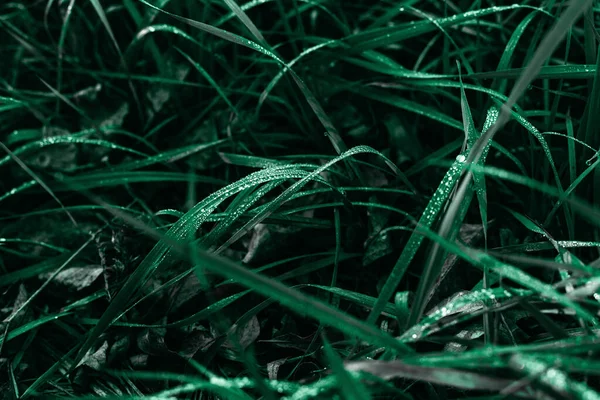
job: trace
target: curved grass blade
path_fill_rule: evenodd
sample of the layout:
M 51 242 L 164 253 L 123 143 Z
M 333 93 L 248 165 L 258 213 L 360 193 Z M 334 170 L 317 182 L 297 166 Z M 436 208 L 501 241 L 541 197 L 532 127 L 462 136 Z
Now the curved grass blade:
M 347 43 L 351 45 L 350 53 L 357 53 L 396 43 L 434 31 L 440 28 L 445 28 L 458 25 L 473 20 L 478 20 L 490 15 L 508 11 L 513 11 L 517 9 L 530 9 L 544 11 L 535 7 L 514 4 L 509 6 L 500 6 L 477 10 L 442 18 L 438 18 L 435 24 L 428 20 L 424 21 L 411 22 L 390 27 L 373 29 L 353 35 L 344 39 Z
M 436 307 L 423 318 L 418 324 L 411 326 L 400 336 L 399 340 L 410 342 L 417 341 L 433 333 L 438 331 L 442 320 L 450 316 L 463 314 L 468 315 L 484 308 L 484 302 L 492 299 L 499 301 L 514 299 L 517 296 L 528 296 L 533 292 L 522 290 L 515 290 L 509 291 L 503 288 L 491 288 L 458 294 L 449 301 L 440 306 Z
M 589 95 L 589 101 L 586 105 L 587 112 L 582 119 L 579 129 L 577 137 L 583 139 L 586 143 L 595 148 L 599 148 L 600 142 L 598 138 L 598 127 L 600 124 L 600 100 L 597 99 L 600 94 L 600 51 L 598 51 L 596 62 L 596 73 L 595 73 L 591 89 Z
M 503 52 L 496 71 L 503 71 L 509 68 L 511 59 L 515 52 L 518 43 L 526 29 L 537 14 L 537 12 L 533 11 L 523 18 L 512 34 Z M 507 83 L 505 79 L 501 81 L 498 78 L 492 85 L 492 87 L 497 88 L 499 92 L 505 92 Z M 476 76 L 478 74 L 472 74 Z
M 223 234 L 245 213 L 257 202 L 261 200 L 266 194 L 282 184 L 285 180 L 277 180 L 267 183 L 254 192 L 237 201 L 232 203 L 226 212 L 228 216 L 223 220 L 207 235 L 201 239 L 201 243 L 209 248 L 216 243 Z
M 400 170 L 388 159 L 379 152 L 367 146 L 357 146 L 347 151 L 320 167 L 316 169 L 304 178 L 294 184 L 266 206 L 261 212 L 256 215 L 239 230 L 224 244 L 216 252 L 220 252 L 243 236 L 247 232 L 259 223 L 270 216 L 274 211 L 291 198 L 291 196 L 301 190 L 303 186 L 336 163 L 354 155 L 362 153 L 369 153 L 374 154 L 383 159 L 388 167 L 404 180 L 411 189 L 414 189 L 408 180 Z
M 589 174 L 597 170 L 598 165 L 600 165 L 600 158 L 589 165 L 571 184 L 561 195 L 559 195 L 557 200 L 551 211 L 549 213 L 544 223 L 545 225 L 552 220 L 555 214 L 561 206 L 576 189 L 583 181 Z

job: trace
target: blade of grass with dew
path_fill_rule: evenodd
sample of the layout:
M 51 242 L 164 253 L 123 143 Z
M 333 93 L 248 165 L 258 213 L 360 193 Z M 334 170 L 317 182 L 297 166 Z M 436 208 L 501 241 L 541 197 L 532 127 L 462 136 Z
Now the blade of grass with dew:
M 489 289 L 483 289 L 465 293 L 444 304 L 442 307 L 437 307 L 420 320 L 418 324 L 412 326 L 398 338 L 403 341 L 418 341 L 432 333 L 433 329 L 436 329 L 441 320 L 449 316 L 463 313 L 468 314 L 478 309 L 482 309 L 486 300 L 493 299 L 500 301 L 512 299 L 517 295 L 526 296 L 533 292 L 529 291 L 519 290 L 514 294 L 503 288 L 493 288 Z
M 73 311 L 64 311 L 45 316 L 39 317 L 33 321 L 26 324 L 20 326 L 11 330 L 7 334 L 0 337 L 0 348 L 5 343 L 45 324 L 53 322 L 60 318 L 73 314 Z
M 487 16 L 507 11 L 518 9 L 530 9 L 544 11 L 539 8 L 515 4 L 508 6 L 500 6 L 477 10 L 442 18 L 438 18 L 435 24 L 428 20 L 424 21 L 415 21 L 390 27 L 374 29 L 352 35 L 344 39 L 347 43 L 351 45 L 351 53 L 357 53 L 401 42 L 436 30 L 440 27 L 444 28 L 461 24 L 466 22 L 483 18 Z
M 496 346 L 492 348 L 487 348 L 471 350 L 463 353 L 453 353 L 446 355 L 430 355 L 416 359 L 411 357 L 402 361 L 409 363 L 417 363 L 422 366 L 445 367 L 476 369 L 481 368 L 482 362 L 489 368 L 504 368 L 508 367 L 508 356 L 516 354 L 534 354 L 540 352 L 548 352 L 552 354 L 558 352 L 565 354 L 581 354 L 597 346 L 597 339 L 592 335 L 588 336 L 556 340 L 550 342 L 531 344 L 524 344 L 512 346 Z
M 545 230 L 534 221 L 528 217 L 509 208 L 504 206 L 501 207 L 508 212 L 527 229 L 532 232 L 538 234 L 542 235 L 548 239 L 553 246 L 558 252 L 558 242 L 551 238 Z
M 161 163 L 178 161 L 187 157 L 207 151 L 212 150 L 230 142 L 230 139 L 222 139 L 209 143 L 195 144 L 167 151 L 165 151 L 155 155 L 146 157 L 144 159 L 121 163 L 107 168 L 106 171 L 117 172 L 133 171 L 142 168 Z
M 423 241 L 423 236 L 415 231 L 413 231 L 388 277 L 382 289 L 376 302 L 367 319 L 367 323 L 374 324 L 385 304 L 388 303 L 407 270 Z M 450 168 L 446 173 L 422 214 L 419 220 L 418 224 L 428 227 L 433 225 L 443 207 L 449 198 L 462 172 L 468 151 L 463 152 L 458 155 Z
M 126 378 L 135 378 L 143 380 L 159 381 L 173 381 L 182 383 L 182 385 L 176 386 L 170 389 L 163 390 L 152 396 L 150 400 L 171 400 L 180 399 L 182 394 L 206 391 L 213 393 L 228 399 L 243 400 L 248 400 L 252 398 L 240 389 L 254 386 L 253 381 L 247 378 L 243 379 L 236 383 L 230 382 L 236 378 L 221 378 L 216 376 L 208 381 L 195 376 L 177 373 L 154 371 L 127 371 L 123 370 L 119 371 L 106 369 L 104 372 L 115 377 Z M 112 400 L 122 399 L 122 395 L 101 397 Z M 130 400 L 144 400 L 147 396 L 135 396 Z M 90 400 L 98 397 L 92 396 Z
M 555 183 L 562 192 L 562 185 L 559 174 L 554 161 L 551 150 L 542 133 L 536 128 L 519 113 L 515 111 L 512 111 L 512 115 L 514 119 L 538 140 L 550 165 L 554 177 Z
M 400 170 L 388 159 L 379 152 L 367 146 L 356 146 L 330 161 L 312 172 L 304 178 L 294 184 L 275 199 L 269 203 L 268 207 L 266 207 L 230 237 L 231 238 L 216 251 L 220 252 L 243 236 L 247 232 L 256 225 L 268 217 L 294 194 L 302 189 L 308 182 L 319 174 L 327 170 L 336 163 L 343 160 L 348 157 L 362 153 L 368 153 L 376 155 L 382 159 L 389 168 L 410 185 L 412 189 L 412 185 Z
M 224 200 L 237 192 L 264 182 L 283 178 L 287 179 L 307 176 L 307 172 L 294 167 L 285 166 L 258 171 L 228 186 L 217 191 L 195 206 L 172 226 L 164 237 L 159 237 L 159 241 L 147 255 L 133 272 L 105 311 L 101 319 L 89 335 L 78 354 L 76 365 L 94 344 L 96 339 L 112 322 L 129 300 L 139 289 L 142 283 L 154 272 L 160 269 L 171 256 L 170 245 L 165 240 L 179 241 L 189 237 L 196 232 L 204 221 L 218 206 Z M 107 209 L 113 213 L 121 213 L 113 209 Z
M 533 19 L 538 13 L 537 11 L 533 11 L 523 18 L 512 34 L 503 52 L 496 71 L 503 71 L 509 69 L 511 60 L 515 52 L 517 46 L 523 34 Z M 491 86 L 496 89 L 502 93 L 506 91 L 507 81 L 505 80 L 496 79 Z
M 257 189 L 254 193 L 250 193 L 242 198 L 238 198 L 245 192 L 241 192 L 237 199 L 239 201 L 232 204 L 225 212 L 227 213 L 227 217 L 219 222 L 211 231 L 200 240 L 200 243 L 204 246 L 210 247 L 216 244 L 216 243 L 239 218 L 245 213 L 257 202 L 263 199 L 266 195 L 284 182 L 284 180 L 276 180 L 268 183 Z
M 121 146 L 105 140 L 91 139 L 80 137 L 74 137 L 70 135 L 60 136 L 38 140 L 34 142 L 28 143 L 14 150 L 12 154 L 16 156 L 35 150 L 58 144 L 78 144 L 103 147 L 109 149 L 118 150 L 143 157 L 147 156 L 146 154 L 127 147 Z M 9 155 L 0 159 L 0 166 L 4 165 L 10 161 L 13 158 Z
M 257 117 L 258 116 L 262 107 L 262 106 L 270 94 L 277 84 L 288 70 L 288 67 L 291 68 L 303 58 L 314 52 L 330 45 L 334 44 L 338 42 L 337 40 L 329 40 L 322 43 L 318 44 L 303 51 L 298 56 L 288 63 L 288 66 L 285 67 L 275 75 L 260 95 L 256 109 L 255 113 Z
M 402 279 L 422 243 L 423 239 L 422 235 L 414 231 L 411 235 L 400 256 L 389 275 L 381 291 L 377 302 L 371 311 L 367 321 L 373 324 L 381 311 L 381 307 L 390 300 L 392 294 Z M 418 224 L 422 226 L 428 227 L 432 226 L 445 203 L 447 202 L 462 172 L 463 164 L 471 148 L 468 148 L 465 152 L 459 154 L 446 174 L 423 212 Z M 491 109 L 483 129 L 490 129 L 497 117 L 497 110 Z M 422 296 L 416 298 L 413 308 L 416 311 L 415 304 L 423 302 L 426 286 L 421 287 Z M 424 307 L 424 304 L 419 304 L 418 308 Z M 425 280 L 423 284 L 426 285 Z
M 469 61 L 462 52 L 461 48 L 443 26 L 438 23 L 437 19 L 422 11 L 416 8 L 411 6 L 407 6 L 407 8 L 417 15 L 429 21 L 436 26 L 439 31 L 444 35 L 444 46 L 448 47 L 450 43 L 458 53 L 458 57 L 462 63 L 465 67 L 467 73 L 472 73 L 474 72 Z M 449 66 L 448 57 L 444 57 L 444 63 L 448 63 L 448 65 L 444 65 L 444 70 L 447 71 L 449 70 Z M 445 48 L 443 53 L 447 54 L 450 52 L 449 48 Z M 480 19 L 475 19 L 479 23 Z M 457 58 L 457 63 L 459 61 Z
M 150 43 L 148 45 L 153 58 L 160 75 L 164 76 L 168 73 L 165 59 L 154 41 L 150 39 Z M 135 23 L 138 30 L 144 25 L 144 20 L 141 14 L 137 9 L 134 4 L 134 0 L 124 0 L 124 6 Z M 127 52 L 125 50 L 125 55 Z
M 489 176 L 504 180 L 524 186 L 558 198 L 559 201 L 566 202 L 571 205 L 575 211 L 584 216 L 591 222 L 600 226 L 600 210 L 580 199 L 565 197 L 570 194 L 569 188 L 566 192 L 561 192 L 552 186 L 545 183 L 534 180 L 522 175 L 515 174 L 506 170 L 489 166 L 469 165 L 464 168 L 476 171 L 480 171 Z M 588 173 L 592 171 L 597 164 L 595 163 L 586 169 Z
M 262 34 L 255 25 L 246 14 L 235 1 L 231 0 L 222 0 L 232 12 L 243 24 L 257 41 L 257 42 L 266 47 L 270 47 Z
M 560 357 L 560 363 L 564 368 L 566 370 L 573 373 L 581 373 L 593 376 L 597 376 L 600 371 L 600 366 L 597 360 L 592 360 L 581 357 L 568 356 L 561 354 Z M 552 364 L 556 362 L 556 354 L 537 353 L 533 353 L 529 355 L 547 364 Z
M 254 168 L 266 168 L 271 167 L 277 165 L 282 165 L 288 163 L 285 161 L 261 157 L 229 153 L 220 152 L 219 155 L 224 162 L 231 165 Z
M 342 31 L 347 31 L 348 29 L 346 25 L 331 11 L 322 4 L 308 0 L 298 0 L 298 1 L 307 3 L 297 10 L 301 13 L 315 8 L 327 14 L 336 25 L 336 27 Z M 240 6 L 241 10 L 246 11 L 250 10 L 258 6 L 271 2 L 275 2 L 277 0 L 252 0 Z M 219 26 L 224 24 L 232 19 L 236 18 L 236 13 L 231 12 L 221 17 L 215 21 L 214 25 Z
M 596 71 L 596 65 L 576 65 L 545 66 L 540 68 L 539 73 L 531 80 L 538 79 L 580 79 L 584 80 L 595 77 Z M 480 72 L 465 76 L 466 78 L 479 79 L 513 79 L 518 80 L 527 69 L 527 67 L 522 68 L 516 68 L 504 70 L 500 70 L 493 72 Z
M 577 176 L 577 158 L 575 146 L 575 138 L 572 120 L 569 112 L 566 119 L 566 127 L 568 138 L 568 149 L 569 171 L 569 182 L 571 186 L 573 184 Z
M 448 254 L 443 253 L 438 257 L 431 255 L 421 274 L 421 278 L 418 286 L 410 316 L 408 320 L 408 326 L 415 324 L 421 316 L 429 300 L 432 296 L 432 292 L 435 282 L 438 278 L 443 266 L 443 261 Z M 465 137 L 466 147 L 470 152 L 480 135 L 475 126 L 471 113 L 464 89 L 465 88 L 461 88 L 461 105 L 463 116 L 463 122 Z M 480 173 L 474 174 L 473 183 L 473 189 L 478 199 L 479 203 L 480 214 L 484 231 L 484 238 L 487 237 L 487 202 L 485 186 L 485 176 Z M 463 222 L 471 202 L 472 195 L 467 195 L 464 200 L 457 217 L 454 221 L 449 237 L 451 241 L 455 240 L 458 235 Z M 489 129 L 495 122 L 498 116 L 498 112 L 496 108 L 492 108 L 488 111 L 488 115 L 483 128 L 483 132 Z M 484 165 L 491 144 L 487 144 L 489 145 L 484 149 L 484 153 L 478 163 Z M 484 276 L 488 275 L 484 270 Z M 435 246 L 433 251 L 436 251 Z
M 371 308 L 375 302 L 376 298 L 357 292 L 335 287 L 331 287 L 312 284 L 306 284 L 305 286 L 329 292 L 346 300 L 361 306 Z M 396 308 L 394 304 L 388 303 L 384 308 L 383 312 L 389 316 L 396 317 Z
M 412 79 L 408 84 L 411 87 L 419 88 L 423 87 L 442 88 L 461 88 L 471 90 L 479 93 L 486 94 L 493 98 L 502 101 L 506 101 L 508 97 L 498 91 L 474 84 L 457 82 L 450 80 L 435 79 L 429 80 L 416 80 Z M 465 77 L 465 75 L 460 74 L 457 78 L 461 79 Z

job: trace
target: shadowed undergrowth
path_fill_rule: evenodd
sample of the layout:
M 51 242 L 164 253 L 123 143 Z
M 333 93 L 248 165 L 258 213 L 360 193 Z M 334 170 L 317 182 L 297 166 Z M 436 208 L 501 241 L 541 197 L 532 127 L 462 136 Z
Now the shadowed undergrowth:
M 491 2 L 272 0 L 237 3 L 233 0 L 33 0 L 0 4 L 0 314 L 0 399 L 42 398 L 271 399 L 599 399 L 600 260 L 599 211 L 600 82 L 596 1 L 506 4 Z

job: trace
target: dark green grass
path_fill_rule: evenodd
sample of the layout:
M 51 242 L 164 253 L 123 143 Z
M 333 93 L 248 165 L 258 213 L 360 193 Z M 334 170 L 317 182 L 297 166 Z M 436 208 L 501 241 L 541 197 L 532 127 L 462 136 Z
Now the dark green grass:
M 596 1 L 497 3 L 489 2 L 278 0 L 238 3 L 233 0 L 35 0 L 0 3 L 0 394 L 0 398 L 307 399 L 600 399 L 598 377 L 600 341 L 599 204 L 600 89 L 598 7 Z

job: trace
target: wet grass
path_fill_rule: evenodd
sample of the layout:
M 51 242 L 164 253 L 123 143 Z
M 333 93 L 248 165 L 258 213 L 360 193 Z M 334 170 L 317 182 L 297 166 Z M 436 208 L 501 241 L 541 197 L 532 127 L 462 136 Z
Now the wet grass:
M 232 0 L 34 0 L 0 4 L 0 177 L 0 385 L 0 398 L 307 399 L 508 399 L 512 398 L 599 399 L 600 249 L 599 149 L 600 84 L 596 1 L 503 4 L 488 2 L 278 0 L 237 3 Z

